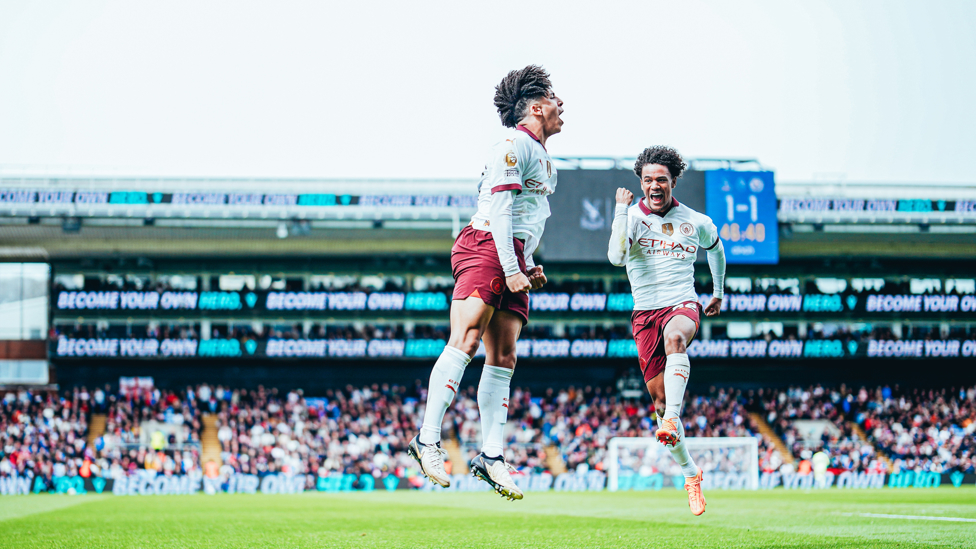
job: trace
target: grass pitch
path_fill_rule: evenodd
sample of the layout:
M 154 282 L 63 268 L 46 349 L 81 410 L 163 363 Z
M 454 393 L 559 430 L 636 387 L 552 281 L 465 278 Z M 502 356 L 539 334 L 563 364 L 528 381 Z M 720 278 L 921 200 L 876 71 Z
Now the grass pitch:
M 154 548 L 231 547 L 489 547 L 493 548 L 530 547 L 676 547 L 682 549 L 698 547 L 976 547 L 976 488 L 905 489 L 907 490 L 707 492 L 708 510 L 701 518 L 690 515 L 683 491 L 611 493 L 529 493 L 523 501 L 509 503 L 489 493 L 446 493 L 392 492 L 277 495 L 156 496 L 152 497 L 100 495 L 68 496 L 41 495 L 0 497 L 0 544 L 4 547 L 139 547 Z M 869 516 L 864 514 L 970 519 L 957 522 Z

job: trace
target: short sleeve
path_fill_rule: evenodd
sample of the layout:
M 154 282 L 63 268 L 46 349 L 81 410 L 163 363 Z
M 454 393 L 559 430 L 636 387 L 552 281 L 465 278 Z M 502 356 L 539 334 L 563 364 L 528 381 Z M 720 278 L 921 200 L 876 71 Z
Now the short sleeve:
M 489 171 L 489 186 L 492 194 L 502 191 L 522 191 L 522 172 L 521 167 L 525 161 L 521 156 L 515 138 L 511 138 L 498 144 L 493 151 Z
M 705 217 L 703 221 L 699 226 L 698 235 L 699 233 L 699 243 L 701 248 L 707 251 L 712 249 L 719 243 L 719 237 L 717 229 L 712 220 L 707 217 Z

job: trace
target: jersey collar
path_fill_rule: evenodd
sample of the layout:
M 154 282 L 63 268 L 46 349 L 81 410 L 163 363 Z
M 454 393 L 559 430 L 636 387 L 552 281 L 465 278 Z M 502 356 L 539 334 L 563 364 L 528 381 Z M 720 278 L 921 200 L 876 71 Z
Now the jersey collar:
M 656 215 L 663 218 L 669 213 L 676 207 L 679 206 L 679 202 L 673 197 L 672 198 L 671 207 L 663 214 L 658 213 L 651 210 L 645 205 L 643 198 L 639 199 L 639 205 L 640 209 L 644 215 Z
M 518 125 L 516 128 L 517 131 L 523 131 L 531 137 L 536 141 L 542 146 L 544 150 L 546 150 L 545 145 L 543 145 L 537 136 L 526 127 L 523 125 Z

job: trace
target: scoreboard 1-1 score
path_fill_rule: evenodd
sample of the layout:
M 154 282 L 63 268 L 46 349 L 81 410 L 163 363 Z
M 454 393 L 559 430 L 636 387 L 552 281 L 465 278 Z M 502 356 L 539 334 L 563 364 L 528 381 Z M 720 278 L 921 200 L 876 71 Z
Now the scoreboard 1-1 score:
M 710 170 L 705 172 L 706 211 L 718 229 L 726 252 L 727 264 L 777 264 L 779 260 L 777 207 L 774 184 L 774 173 L 769 171 Z

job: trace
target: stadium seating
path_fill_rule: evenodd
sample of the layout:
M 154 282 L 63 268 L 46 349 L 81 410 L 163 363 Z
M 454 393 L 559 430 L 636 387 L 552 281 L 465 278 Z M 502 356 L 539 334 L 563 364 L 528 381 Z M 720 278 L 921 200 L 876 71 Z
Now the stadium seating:
M 318 475 L 335 472 L 416 477 L 416 464 L 405 455 L 405 445 L 419 427 L 425 390 L 418 381 L 414 387 L 379 385 L 338 389 L 313 398 L 299 390 L 241 389 L 202 385 L 178 391 L 150 389 L 111 394 L 108 390 L 75 388 L 59 397 L 51 393 L 6 393 L 0 416 L 0 476 L 32 474 L 47 479 L 68 475 L 117 477 L 148 468 L 167 475 L 203 470 L 208 476 L 276 473 Z M 816 387 L 754 390 L 717 389 L 687 398 L 683 414 L 687 436 L 760 437 L 761 468 L 768 471 L 795 466 L 776 450 L 776 441 L 762 436 L 750 412 L 759 412 L 800 461 L 800 470 L 814 451 L 826 450 L 831 458 L 830 467 L 837 471 L 874 472 L 888 471 L 976 472 L 976 387 L 908 392 L 895 388 Z M 554 454 L 570 469 L 604 469 L 606 441 L 615 436 L 653 436 L 652 408 L 647 399 L 624 399 L 609 388 L 573 387 L 536 394 L 524 389 L 513 389 L 506 440 L 507 458 L 526 473 L 552 470 Z M 474 387 L 460 393 L 445 420 L 468 457 L 476 453 L 481 434 Z M 212 417 L 221 463 L 201 463 L 206 413 Z M 87 430 L 93 414 L 105 417 L 105 431 L 96 437 Z M 811 425 L 821 427 L 815 440 L 801 433 Z

